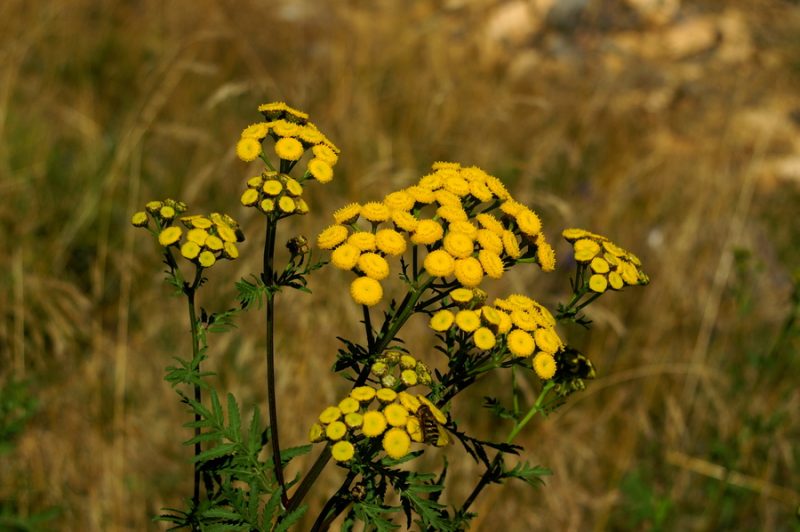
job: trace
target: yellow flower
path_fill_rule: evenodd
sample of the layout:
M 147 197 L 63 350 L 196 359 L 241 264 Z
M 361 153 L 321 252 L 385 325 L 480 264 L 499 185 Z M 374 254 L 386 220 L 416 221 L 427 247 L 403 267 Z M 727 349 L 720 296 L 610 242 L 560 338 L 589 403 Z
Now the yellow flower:
M 533 332 L 535 341 L 538 348 L 542 351 L 553 354 L 562 346 L 562 343 L 556 332 L 551 328 L 540 328 Z
M 595 274 L 590 277 L 589 284 L 589 288 L 593 291 L 599 293 L 603 293 L 607 289 L 608 283 L 606 277 L 599 274 Z
M 350 428 L 358 428 L 362 426 L 363 422 L 363 415 L 357 412 L 353 412 L 345 415 L 344 419 L 346 425 Z
M 228 226 L 223 224 L 217 224 L 216 227 L 217 234 L 223 241 L 228 242 L 235 242 L 238 240 L 235 231 Z
M 264 212 L 265 213 L 269 213 L 273 211 L 275 207 L 274 202 L 272 199 L 265 199 L 260 202 L 259 206 L 260 210 Z
M 406 392 L 399 392 L 397 398 L 400 403 L 410 412 L 416 412 L 421 404 L 418 398 L 415 396 Z
M 502 278 L 504 271 L 504 265 L 500 256 L 495 253 L 485 249 L 484 249 L 479 252 L 478 257 L 479 261 L 487 276 L 496 279 Z
M 486 185 L 498 199 L 505 200 L 509 199 L 510 195 L 507 190 L 503 183 L 496 177 L 491 175 L 486 175 Z
M 351 397 L 347 397 L 338 403 L 338 407 L 343 414 L 347 414 L 359 411 L 360 405 L 358 401 Z
M 358 268 L 368 277 L 379 281 L 385 279 L 390 273 L 389 265 L 385 258 L 375 253 L 362 253 L 358 260 Z
M 264 181 L 264 175 L 259 175 L 249 178 L 246 183 L 248 188 L 259 189 L 262 185 Z
M 400 377 L 402 382 L 407 386 L 415 386 L 418 382 L 418 376 L 415 370 L 411 369 L 407 369 L 402 371 Z
M 432 170 L 459 170 L 461 165 L 456 162 L 437 161 L 432 164 Z
M 476 216 L 476 219 L 481 226 L 485 229 L 490 231 L 498 236 L 502 235 L 505 230 L 503 226 L 499 220 L 492 215 L 488 213 L 481 213 Z
M 252 206 L 258 201 L 259 195 L 258 191 L 251 188 L 247 188 L 241 197 L 241 201 L 242 205 L 247 206 Z
M 452 291 L 450 295 L 453 301 L 464 304 L 472 301 L 474 295 L 472 289 L 462 288 L 457 288 Z
M 425 396 L 419 395 L 417 397 L 422 404 L 426 405 L 438 423 L 443 424 L 447 424 L 447 418 L 441 410 L 428 399 Z
M 308 205 L 303 198 L 295 198 L 296 209 L 295 213 L 302 215 L 308 214 L 309 210 Z
M 288 107 L 286 103 L 282 102 L 269 102 L 271 103 L 262 104 L 258 106 L 258 111 L 265 115 L 271 115 L 267 118 L 274 118 L 278 116 L 284 112 Z
M 463 233 L 455 232 L 450 232 L 443 238 L 443 249 L 455 258 L 465 258 L 473 255 L 474 249 L 474 244 L 473 239 Z
M 307 166 L 309 173 L 319 182 L 323 184 L 330 182 L 333 178 L 333 170 L 329 163 L 321 158 L 315 157 L 310 160 Z
M 237 156 L 243 161 L 250 162 L 256 159 L 261 155 L 262 151 L 261 143 L 256 139 L 247 137 L 240 139 L 236 147 Z
M 434 192 L 435 199 L 439 204 L 441 206 L 449 206 L 453 207 L 462 208 L 461 199 L 454 194 L 448 191 L 443 189 L 439 189 Z
M 535 301 L 529 297 L 521 294 L 512 294 L 506 298 L 506 301 L 512 305 L 522 308 L 524 310 L 528 311 L 535 308 Z
M 500 210 L 505 214 L 513 218 L 526 207 L 522 204 L 514 200 L 509 198 L 500 205 Z
M 348 237 L 347 242 L 362 251 L 374 251 L 376 248 L 376 236 L 372 233 L 364 231 L 360 231 L 354 233 Z
M 148 217 L 145 211 L 135 212 L 131 219 L 132 226 L 140 227 L 144 227 L 148 225 Z
M 172 206 L 166 205 L 159 210 L 160 217 L 166 220 L 171 220 L 176 214 L 175 210 Z
M 455 317 L 455 324 L 463 331 L 468 332 L 472 332 L 478 329 L 481 324 L 479 313 L 472 310 L 460 310 Z
M 435 201 L 435 196 L 433 192 L 430 188 L 423 187 L 418 185 L 414 185 L 405 189 L 406 193 L 410 195 L 414 199 L 415 203 L 425 204 L 429 204 Z
M 378 436 L 384 432 L 387 426 L 386 419 L 382 412 L 374 411 L 369 411 L 363 414 L 363 420 L 361 429 L 363 434 L 368 437 L 374 437 Z
M 623 261 L 618 265 L 617 269 L 624 282 L 629 285 L 635 285 L 639 283 L 639 278 L 638 273 L 635 267 L 631 264 Z
M 613 290 L 620 290 L 624 286 L 624 282 L 621 276 L 616 272 L 610 272 L 608 275 L 608 282 L 610 286 Z
M 451 311 L 444 309 L 446 310 L 441 310 L 435 313 L 432 317 L 429 324 L 432 329 L 436 331 L 441 332 L 448 330 L 452 325 L 455 319 L 454 315 Z
M 185 242 L 181 247 L 181 255 L 190 260 L 195 259 L 199 255 L 201 248 L 197 243 L 193 242 Z
M 538 323 L 532 314 L 522 309 L 517 309 L 512 311 L 510 316 L 513 324 L 520 329 L 527 331 L 532 331 L 536 329 L 538 325 Z
M 493 195 L 491 191 L 485 183 L 477 181 L 473 181 L 469 183 L 470 193 L 477 199 L 482 202 L 489 202 L 493 199 Z
M 153 214 L 157 213 L 163 205 L 164 204 L 160 201 L 154 200 L 154 201 L 147 202 L 145 206 L 147 211 Z
M 351 391 L 350 396 L 360 402 L 368 402 L 372 400 L 375 396 L 376 392 L 374 388 L 370 386 L 360 386 L 355 388 Z
M 460 221 L 456 221 L 449 223 L 448 228 L 448 233 L 460 233 L 464 234 L 470 238 L 474 240 L 477 236 L 478 228 L 471 222 L 467 220 L 462 220 Z
M 361 216 L 365 219 L 372 222 L 381 222 L 386 221 L 390 218 L 391 212 L 387 206 L 380 202 L 368 202 L 362 206 L 361 212 Z
M 407 409 L 401 405 L 396 403 L 389 404 L 383 409 L 383 413 L 389 425 L 395 427 L 404 427 L 409 416 Z
M 384 434 L 383 443 L 383 447 L 387 455 L 395 459 L 401 458 L 407 455 L 410 449 L 411 438 L 405 430 L 398 428 L 392 428 Z
M 201 246 L 204 244 L 209 235 L 207 231 L 203 229 L 195 228 L 188 231 L 186 237 L 187 240 L 195 243 Z
M 335 165 L 338 161 L 338 157 L 334 150 L 330 147 L 324 144 L 318 144 L 312 147 L 312 151 L 314 158 L 319 160 L 325 163 L 331 167 Z
M 392 255 L 394 256 L 401 255 L 406 251 L 407 245 L 404 237 L 398 232 L 392 229 L 381 229 L 375 234 L 376 248 L 387 255 Z
M 361 208 L 360 204 L 356 203 L 351 203 L 335 211 L 333 215 L 334 221 L 338 224 L 348 225 L 354 223 L 358 218 L 360 214 Z
M 472 167 L 461 168 L 460 175 L 470 183 L 476 182 L 479 183 L 485 183 L 488 175 L 485 171 L 476 166 L 470 166 Z
M 515 219 L 520 230 L 524 233 L 530 236 L 535 236 L 541 231 L 541 222 L 537 214 L 528 208 L 523 208 L 516 214 Z
M 416 229 L 410 239 L 412 243 L 426 245 L 433 244 L 442 238 L 443 234 L 443 228 L 438 222 L 428 219 L 420 220 Z
M 575 242 L 576 240 L 592 236 L 594 236 L 592 233 L 583 229 L 575 228 L 570 228 L 562 230 L 562 236 L 570 242 Z
M 425 258 L 423 265 L 425 269 L 431 276 L 438 277 L 444 277 L 450 275 L 454 272 L 455 262 L 452 256 L 447 251 L 439 249 L 431 252 Z
M 198 258 L 198 261 L 201 266 L 205 268 L 208 268 L 214 265 L 216 261 L 215 255 L 211 252 L 206 250 L 201 252 Z
M 480 313 L 483 320 L 490 325 L 497 327 L 501 322 L 500 311 L 494 307 L 488 305 L 484 305 L 480 310 Z
M 239 257 L 239 252 L 237 246 L 232 242 L 224 242 L 223 247 L 223 252 L 226 259 L 233 260 Z
M 381 285 L 377 280 L 367 277 L 359 277 L 352 282 L 350 286 L 350 292 L 351 296 L 356 303 L 368 306 L 373 306 L 379 303 L 383 296 L 383 290 Z
M 424 435 L 421 428 L 420 422 L 418 418 L 414 416 L 410 416 L 407 422 L 405 427 L 406 431 L 409 435 L 412 441 L 420 443 L 424 441 Z
M 291 137 L 296 136 L 299 132 L 299 126 L 295 123 L 280 119 L 272 123 L 272 128 L 275 134 L 282 137 Z
M 182 234 L 182 230 L 178 227 L 173 226 L 165 229 L 160 233 L 158 239 L 160 244 L 165 247 L 176 243 L 180 239 Z
M 513 354 L 519 357 L 526 357 L 531 355 L 535 349 L 535 345 L 534 338 L 526 331 L 519 329 L 515 329 L 510 332 L 507 337 L 507 343 L 509 351 Z
M 343 243 L 336 248 L 331 254 L 331 262 L 336 267 L 343 270 L 350 270 L 355 267 L 358 262 L 361 252 L 356 246 L 347 243 Z
M 541 237 L 537 245 L 537 259 L 541 267 L 543 272 L 551 272 L 555 270 L 555 261 L 556 261 L 554 249 Z
M 285 186 L 287 191 L 290 196 L 295 197 L 302 196 L 303 188 L 301 184 L 293 178 L 290 177 L 286 179 Z
M 348 238 L 349 231 L 345 226 L 336 224 L 328 227 L 319 234 L 317 238 L 317 246 L 322 249 L 332 249 L 337 246 Z
M 304 149 L 301 142 L 294 138 L 290 137 L 280 138 L 275 144 L 274 149 L 280 159 L 291 161 L 296 161 L 300 159 L 304 153 Z
M 407 211 L 413 208 L 415 200 L 408 192 L 401 190 L 390 193 L 384 198 L 383 202 L 390 210 L 403 210 Z
M 539 377 L 544 380 L 549 380 L 555 375 L 557 367 L 556 361 L 552 355 L 545 353 L 539 353 L 533 358 L 532 365 L 534 370 Z
M 391 215 L 391 220 L 398 228 L 408 232 L 416 231 L 420 222 L 415 216 L 408 212 L 404 211 L 394 211 Z
M 347 432 L 347 426 L 343 422 L 339 421 L 334 421 L 327 426 L 325 432 L 328 439 L 332 441 L 336 441 L 341 439 Z
M 383 403 L 389 403 L 393 401 L 397 398 L 397 393 L 390 388 L 381 388 L 376 391 L 376 395 L 377 399 Z
M 609 272 L 609 263 L 601 257 L 597 257 L 591 260 L 590 266 L 591 270 L 596 273 L 600 274 L 604 274 Z
M 400 366 L 404 369 L 413 369 L 417 364 L 417 360 L 413 356 L 406 354 L 401 354 L 399 361 Z
M 473 333 L 473 341 L 476 347 L 483 350 L 488 350 L 495 346 L 496 342 L 495 336 L 489 328 L 485 327 L 480 327 Z
M 442 185 L 443 180 L 441 176 L 435 173 L 423 176 L 418 182 L 418 186 L 434 191 L 438 190 Z
M 263 121 L 258 123 L 252 124 L 243 130 L 241 134 L 241 138 L 253 138 L 259 140 L 265 138 L 269 131 L 269 125 Z
M 574 248 L 574 256 L 576 261 L 583 262 L 590 262 L 600 251 L 600 245 L 593 240 L 587 239 L 581 239 L 574 242 L 573 246 Z
M 323 410 L 320 414 L 318 419 L 322 424 L 326 425 L 333 422 L 337 420 L 341 417 L 342 413 L 338 407 L 334 406 L 329 406 Z
M 481 229 L 477 232 L 476 239 L 481 248 L 492 252 L 499 255 L 503 252 L 504 247 L 500 236 L 497 234 L 487 229 Z
M 443 188 L 448 191 L 460 197 L 466 196 L 470 191 L 470 186 L 468 182 L 464 179 L 460 177 L 450 177 L 445 179 L 443 183 Z
M 556 320 L 547 308 L 537 302 L 533 301 L 534 308 L 537 312 L 533 315 L 539 320 L 540 326 L 552 328 L 556 326 Z
M 291 197 L 287 196 L 282 196 L 278 201 L 278 205 L 279 209 L 285 213 L 292 213 L 296 208 L 296 203 Z
M 262 186 L 262 191 L 266 194 L 270 196 L 277 196 L 282 192 L 283 188 L 283 184 L 279 180 L 275 179 L 269 179 L 264 182 Z
M 463 287 L 475 287 L 479 285 L 483 278 L 483 270 L 479 261 L 473 257 L 469 257 L 465 259 L 459 259 L 455 261 L 454 273 L 456 278 Z
M 511 331 L 513 324 L 509 314 L 503 311 L 498 310 L 499 315 L 500 319 L 497 329 L 499 334 L 505 334 Z
M 311 427 L 309 431 L 309 440 L 312 444 L 323 440 L 324 430 L 320 424 L 314 423 Z
M 343 462 L 348 461 L 353 458 L 355 449 L 351 442 L 345 441 L 337 441 L 331 448 L 331 456 L 338 462 Z

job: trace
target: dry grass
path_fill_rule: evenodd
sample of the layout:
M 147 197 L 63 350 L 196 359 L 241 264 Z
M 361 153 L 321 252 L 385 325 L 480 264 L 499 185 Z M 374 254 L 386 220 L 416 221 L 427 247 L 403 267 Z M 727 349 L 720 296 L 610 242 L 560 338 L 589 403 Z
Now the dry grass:
M 327 221 L 323 214 L 346 201 L 373 198 L 416 179 L 436 159 L 479 165 L 507 181 L 514 192 L 540 212 L 552 241 L 565 226 L 583 226 L 605 233 L 640 255 L 653 282 L 648 288 L 602 299 L 591 311 L 594 329 L 564 331 L 595 360 L 601 376 L 587 391 L 523 435 L 528 458 L 555 470 L 546 487 L 535 492 L 513 485 L 487 490 L 475 508 L 481 514 L 475 528 L 580 530 L 655 526 L 657 505 L 668 505 L 668 529 L 792 529 L 796 524 L 800 392 L 790 376 L 799 370 L 797 337 L 771 350 L 788 310 L 792 268 L 798 266 L 796 210 L 800 204 L 800 99 L 800 10 L 779 0 L 686 3 L 669 26 L 639 22 L 622 2 L 594 2 L 572 22 L 503 16 L 525 2 L 382 2 L 242 1 L 158 2 L 44 4 L 7 0 L 0 5 L 0 271 L 0 372 L 31 379 L 41 407 L 14 451 L 0 461 L 0 500 L 12 501 L 23 515 L 54 505 L 62 509 L 56 525 L 65 530 L 154 529 L 150 517 L 188 492 L 187 455 L 174 434 L 184 415 L 161 375 L 171 353 L 188 348 L 180 300 L 167 298 L 156 253 L 127 223 L 134 207 L 153 197 L 178 196 L 200 210 L 233 210 L 246 170 L 234 157 L 232 145 L 261 102 L 283 98 L 306 111 L 343 150 L 336 183 L 309 193 L 314 215 L 296 222 L 295 231 L 312 235 Z M 345 388 L 327 373 L 336 350 L 335 335 L 355 337 L 358 318 L 335 271 L 325 270 L 312 281 L 315 296 L 284 296 L 278 343 L 285 442 L 301 443 L 307 419 Z M 242 403 L 263 405 L 261 345 L 257 315 L 247 315 L 236 334 L 216 339 L 214 365 L 224 386 L 238 391 Z M 232 280 L 258 270 L 260 220 L 242 210 L 252 253 L 213 278 L 205 305 L 229 305 Z M 549 305 L 564 297 L 566 274 L 545 277 L 532 270 L 496 288 L 528 292 Z M 476 405 L 501 377 L 454 407 L 478 432 L 502 434 Z M 465 460 L 456 472 L 453 501 L 460 501 L 479 469 Z M 688 31 L 675 44 L 706 36 L 710 23 L 713 40 L 693 50 L 669 49 L 670 31 Z M 315 505 L 340 474 L 332 469 L 323 478 Z M 295 340 L 314 336 L 313 347 Z

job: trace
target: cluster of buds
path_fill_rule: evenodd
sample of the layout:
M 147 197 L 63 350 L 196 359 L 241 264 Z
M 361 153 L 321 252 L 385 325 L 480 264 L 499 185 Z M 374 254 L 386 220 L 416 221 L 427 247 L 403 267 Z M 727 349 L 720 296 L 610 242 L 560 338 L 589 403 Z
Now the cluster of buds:
M 391 273 L 387 257 L 403 255 L 409 242 L 427 251 L 423 264 L 425 271 L 431 276 L 445 280 L 452 276 L 464 288 L 478 287 L 485 277 L 500 279 L 508 267 L 518 261 L 537 262 L 545 272 L 555 268 L 555 254 L 542 232 L 540 219 L 535 212 L 513 199 L 500 180 L 476 167 L 462 168 L 459 164 L 439 162 L 433 165 L 433 172 L 422 177 L 416 185 L 388 194 L 382 201 L 348 205 L 334 213 L 335 224 L 322 231 L 316 240 L 319 248 L 332 250 L 331 261 L 337 268 L 353 271 L 358 277 L 351 285 L 351 295 L 356 302 L 369 306 L 377 304 L 384 294 L 380 282 Z M 368 225 L 356 225 L 360 221 Z
M 210 268 L 220 259 L 234 260 L 240 255 L 236 243 L 244 240 L 244 236 L 237 222 L 227 214 L 213 213 L 207 216 L 201 215 L 182 216 L 178 218 L 184 227 L 174 224 L 176 217 L 186 211 L 186 204 L 168 199 L 163 201 L 152 201 L 146 204 L 146 209 L 134 214 L 131 221 L 135 227 L 149 227 L 150 219 L 154 222 L 155 230 L 150 231 L 157 237 L 159 244 L 166 248 L 173 246 L 178 247 L 182 256 L 191 261 L 201 268 Z
M 641 263 L 636 255 L 617 246 L 606 237 L 582 229 L 573 228 L 562 231 L 562 236 L 573 245 L 574 257 L 579 266 L 579 273 L 588 272 L 588 288 L 595 293 L 604 293 L 609 287 L 613 290 L 620 290 L 625 286 L 645 285 L 649 283 L 649 277 L 641 270 Z
M 497 298 L 493 305 L 475 305 L 471 291 L 456 288 L 451 294 L 452 299 L 460 310 L 443 309 L 435 313 L 430 320 L 430 327 L 437 332 L 468 335 L 475 348 L 482 350 L 493 350 L 498 344 L 516 357 L 530 358 L 533 369 L 542 380 L 549 380 L 555 375 L 557 367 L 556 353 L 565 346 L 555 329 L 556 320 L 545 307 L 527 296 L 515 294 L 503 299 Z
M 431 373 L 427 366 L 409 354 L 398 351 L 388 351 L 376 359 L 371 368 L 371 373 L 385 388 L 410 387 L 419 384 L 429 386 L 431 382 Z
M 311 426 L 309 437 L 311 442 L 327 441 L 332 443 L 331 450 L 333 458 L 339 462 L 348 462 L 355 454 L 357 445 L 360 441 L 381 438 L 382 447 L 388 456 L 398 459 L 408 455 L 412 442 L 443 446 L 449 441 L 444 427 L 448 417 L 423 395 L 413 395 L 403 391 L 397 392 L 391 388 L 375 388 L 371 386 L 355 387 L 349 395 L 337 404 L 325 408 L 318 417 L 318 422 Z

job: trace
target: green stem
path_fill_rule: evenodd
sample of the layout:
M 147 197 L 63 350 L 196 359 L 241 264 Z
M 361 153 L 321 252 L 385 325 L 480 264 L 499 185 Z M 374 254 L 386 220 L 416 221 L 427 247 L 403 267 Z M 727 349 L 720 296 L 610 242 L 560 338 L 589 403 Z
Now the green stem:
M 192 340 L 192 361 L 197 364 L 194 370 L 200 373 L 200 363 L 198 359 L 200 348 L 200 344 L 195 298 L 196 292 L 202 279 L 202 268 L 198 267 L 192 285 L 183 281 L 184 291 L 187 299 Z M 197 510 L 200 500 L 200 464 L 195 461 L 193 475 L 193 508 Z M 201 443 L 198 438 L 201 432 L 199 424 L 202 416 L 196 411 L 194 417 L 195 422 L 194 435 L 197 440 L 194 444 L 194 456 L 196 457 L 202 452 Z M 182 277 L 171 253 L 167 250 L 166 255 L 168 263 L 172 269 L 173 276 L 181 281 Z M 201 387 L 194 383 L 193 391 L 194 399 L 197 403 L 201 403 L 202 399 Z
M 483 489 L 493 480 L 498 479 L 498 468 L 502 467 L 503 457 L 503 453 L 498 451 L 489 467 L 480 479 L 460 509 L 459 514 L 464 515 Z M 536 414 L 542 411 L 542 405 L 548 393 L 555 386 L 552 381 L 548 381 L 542 389 L 535 403 L 531 408 L 523 419 L 517 423 L 506 438 L 505 443 L 512 443 L 515 438 L 519 433 Z
M 269 420 L 273 467 L 278 485 L 281 490 L 281 498 L 284 508 L 289 504 L 288 496 L 285 491 L 285 484 L 282 466 L 279 437 L 279 429 L 277 413 L 277 400 L 275 386 L 274 333 L 276 288 L 274 284 L 274 252 L 276 236 L 276 222 L 271 216 L 267 216 L 262 280 L 267 287 L 267 297 L 265 317 L 266 327 L 267 403 Z

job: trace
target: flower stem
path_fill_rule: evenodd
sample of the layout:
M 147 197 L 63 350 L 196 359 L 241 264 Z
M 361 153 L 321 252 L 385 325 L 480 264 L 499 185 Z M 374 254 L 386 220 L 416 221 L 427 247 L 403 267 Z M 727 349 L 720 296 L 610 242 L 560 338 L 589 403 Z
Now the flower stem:
M 274 284 L 274 252 L 276 236 L 276 221 L 269 215 L 266 222 L 266 228 L 262 280 L 267 288 L 267 296 L 265 316 L 266 326 L 267 404 L 268 409 L 273 467 L 277 483 L 281 490 L 281 500 L 284 507 L 288 505 L 289 501 L 285 486 L 281 458 L 277 412 L 277 400 L 275 386 L 274 333 L 276 288 Z
M 200 341 L 196 311 L 195 295 L 202 279 L 202 268 L 198 267 L 192 284 L 183 282 L 183 291 L 187 298 L 189 316 L 192 339 L 192 361 L 197 366 L 193 368 L 198 374 L 200 371 L 200 362 L 198 358 L 200 350 Z M 193 476 L 193 493 L 192 500 L 194 509 L 198 509 L 200 498 L 200 464 L 195 461 Z M 194 417 L 195 422 L 194 435 L 196 440 L 194 444 L 194 456 L 197 457 L 202 451 L 201 443 L 198 438 L 201 432 L 199 424 L 201 417 L 200 413 L 195 412 Z M 182 279 L 173 257 L 171 253 L 167 253 L 167 262 L 171 266 L 173 275 L 177 279 Z M 193 391 L 194 399 L 197 403 L 201 403 L 202 399 L 201 387 L 194 383 Z

